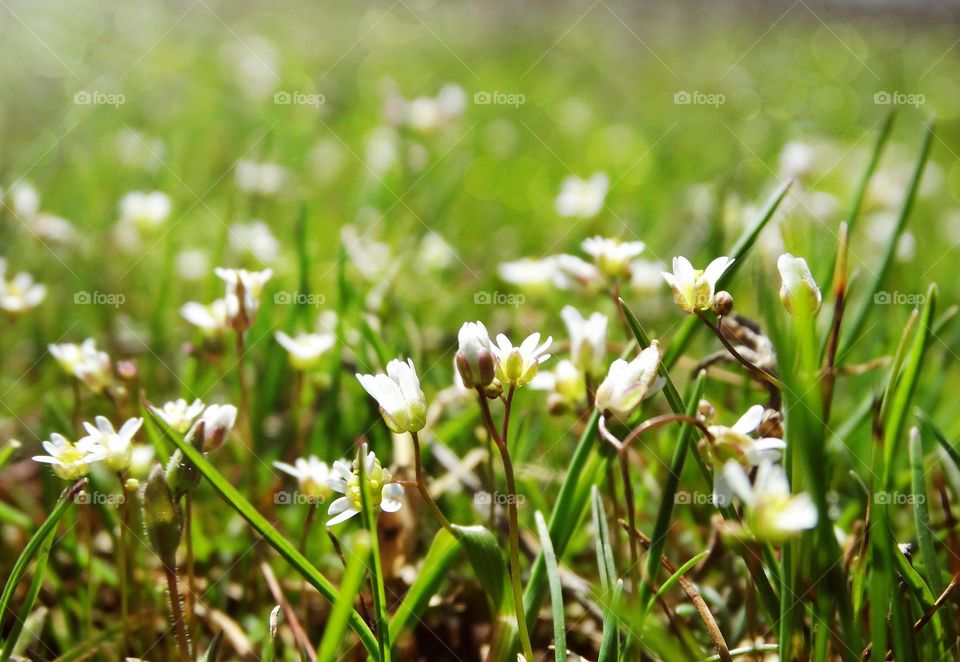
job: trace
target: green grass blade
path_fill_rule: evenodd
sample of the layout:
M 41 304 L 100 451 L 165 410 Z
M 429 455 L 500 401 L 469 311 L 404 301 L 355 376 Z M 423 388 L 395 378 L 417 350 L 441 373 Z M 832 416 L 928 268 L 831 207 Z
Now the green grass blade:
M 683 564 L 660 586 L 655 595 L 650 598 L 646 606 L 646 612 L 650 612 L 656 603 L 656 601 L 666 594 L 680 579 L 684 575 L 702 559 L 709 555 L 710 550 L 704 550 L 693 557 Z
M 598 488 L 594 484 L 591 488 L 591 512 L 594 531 L 595 548 L 600 577 L 600 582 L 605 595 L 611 591 L 616 577 L 616 570 L 609 538 L 609 532 L 601 496 Z
M 560 662 L 566 662 L 567 658 L 566 639 L 566 633 L 563 598 L 556 556 L 550 538 L 545 519 L 540 511 L 535 511 L 535 517 L 538 534 L 543 550 L 546 566 L 551 599 L 551 607 L 553 619 L 555 661 Z
M 325 624 L 323 636 L 318 649 L 317 658 L 318 662 L 331 662 L 337 659 L 338 649 L 344 639 L 351 611 L 362 585 L 367 566 L 367 559 L 370 553 L 369 535 L 357 535 L 354 540 L 347 565 L 339 587 L 339 595 Z
M 508 582 L 507 562 L 495 536 L 486 528 L 478 525 L 472 526 L 452 525 L 460 535 L 460 542 L 464 547 L 478 579 L 490 598 L 495 615 L 509 610 L 510 616 L 514 615 L 513 601 L 510 597 L 510 588 Z
M 421 569 L 414 582 L 393 614 L 390 624 L 391 641 L 396 642 L 398 638 L 405 630 L 411 621 L 419 617 L 427 606 L 431 597 L 436 593 L 456 559 L 461 548 L 459 541 L 445 529 L 439 529 L 423 561 Z
M 607 604 L 604 613 L 602 639 L 597 662 L 614 662 L 618 657 L 618 640 L 619 620 L 617 614 L 622 596 L 623 580 L 619 579 L 614 586 L 612 597 Z
M 36 559 L 32 581 L 16 619 L 7 635 L 7 639 L 0 654 L 0 662 L 6 662 L 10 657 L 23 631 L 43 584 L 48 559 L 54 540 L 54 535 L 48 535 L 44 540 Z

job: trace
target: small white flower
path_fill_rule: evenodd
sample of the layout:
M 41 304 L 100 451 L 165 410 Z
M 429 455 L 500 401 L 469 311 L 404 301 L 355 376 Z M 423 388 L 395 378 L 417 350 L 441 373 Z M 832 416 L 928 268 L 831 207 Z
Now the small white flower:
M 426 420 L 426 399 L 420 387 L 419 381 L 411 358 L 405 362 L 395 359 L 389 362 L 386 368 L 386 374 L 366 375 L 356 374 L 357 378 L 368 394 L 378 402 L 381 414 L 390 430 L 396 434 L 407 432 L 417 432 L 424 427 Z
M 359 234 L 353 225 L 345 225 L 341 230 L 341 238 L 346 252 L 351 262 L 366 280 L 373 282 L 384 280 L 391 271 L 393 262 L 390 248 L 387 244 L 375 241 L 365 235 Z
M 779 257 L 777 264 L 782 280 L 780 295 L 781 301 L 789 313 L 800 315 L 812 315 L 817 313 L 820 309 L 822 298 L 821 292 L 815 281 L 805 260 L 787 253 Z
M 302 333 L 292 337 L 281 331 L 274 333 L 278 342 L 287 350 L 291 364 L 297 370 L 308 370 L 316 366 L 320 358 L 336 343 L 334 334 Z
M 232 405 L 211 404 L 206 408 L 195 426 L 202 422 L 204 426 L 204 435 L 203 452 L 209 452 L 215 450 L 221 446 L 224 440 L 235 424 L 238 411 L 236 407 Z
M 175 432 L 182 435 L 187 432 L 204 409 L 204 403 L 198 398 L 188 404 L 186 400 L 181 398 L 175 401 L 168 401 L 159 408 L 151 405 L 150 409 L 158 416 Z
M 92 390 L 98 393 L 108 386 L 111 380 L 111 364 L 109 356 L 106 352 L 97 350 L 94 339 L 89 338 L 79 345 L 71 343 L 51 344 L 48 348 L 52 356 L 57 359 L 63 369 L 69 374 L 84 382 Z
M 805 493 L 791 495 L 790 488 L 784 469 L 780 466 L 768 461 L 761 462 L 752 486 L 744 469 L 738 462 L 730 461 L 723 466 L 724 477 L 738 497 L 743 501 L 745 508 L 744 523 L 757 539 L 776 544 L 780 544 L 803 531 L 817 526 L 818 512 L 809 494 Z
M 132 438 L 140 428 L 143 422 L 143 418 L 129 418 L 117 432 L 108 419 L 102 416 L 97 416 L 95 420 L 96 426 L 87 422 L 83 423 L 88 435 L 79 441 L 78 445 L 83 444 L 100 446 L 103 454 L 102 461 L 107 468 L 116 472 L 124 472 L 130 464 L 133 446 Z
M 235 170 L 235 179 L 238 187 L 245 192 L 262 196 L 271 196 L 279 192 L 287 178 L 287 171 L 280 165 L 268 162 L 260 163 L 248 160 L 242 160 L 237 163 Z
M 659 376 L 660 353 L 657 341 L 653 341 L 650 346 L 641 351 L 638 356 L 629 362 L 622 359 L 615 360 L 611 365 L 606 377 L 597 389 L 595 403 L 596 407 L 602 412 L 608 412 L 624 421 L 641 401 L 657 393 L 664 385 L 665 379 Z
M 638 259 L 631 262 L 630 267 L 631 278 L 630 279 L 630 285 L 635 291 L 646 294 L 654 294 L 662 284 L 662 278 L 661 273 L 665 266 L 661 263 L 653 263 L 642 259 Z
M 46 287 L 41 284 L 35 283 L 32 277 L 26 272 L 21 272 L 8 281 L 4 278 L 4 269 L 0 267 L 0 309 L 14 316 L 19 315 L 40 304 L 46 296 Z
M 759 427 L 763 419 L 764 409 L 763 405 L 754 405 L 731 427 L 719 425 L 711 425 L 707 428 L 714 441 L 706 447 L 715 467 L 713 493 L 714 503 L 721 505 L 728 505 L 733 494 L 731 486 L 725 481 L 725 472 L 720 470 L 726 462 L 733 460 L 747 467 L 759 466 L 763 461 L 775 461 L 779 459 L 786 444 L 782 439 L 771 437 L 754 439 L 749 436 Z
M 152 232 L 165 222 L 171 213 L 172 205 L 170 198 L 165 193 L 158 191 L 148 192 L 134 191 L 125 195 L 119 203 L 121 222 L 132 224 L 139 232 L 144 233 Z
M 596 236 L 583 240 L 582 247 L 583 251 L 593 257 L 596 264 L 602 272 L 611 277 L 628 277 L 630 273 L 630 265 L 632 260 L 645 250 L 645 245 L 642 241 L 624 242 L 617 239 Z
M 298 488 L 302 495 L 309 499 L 322 502 L 330 495 L 331 489 L 328 483 L 333 476 L 329 467 L 326 463 L 319 460 L 314 454 L 306 458 L 297 458 L 293 465 L 284 462 L 274 461 L 273 466 L 296 479 L 298 484 Z
M 779 161 L 780 174 L 784 177 L 796 177 L 801 178 L 809 174 L 812 170 L 815 164 L 815 153 L 813 148 L 810 144 L 798 141 L 791 141 L 784 146 L 780 154 Z
M 705 270 L 696 270 L 685 257 L 680 256 L 673 259 L 673 273 L 663 272 L 661 274 L 673 291 L 676 303 L 684 312 L 691 314 L 698 310 L 708 310 L 713 304 L 717 282 L 724 272 L 733 264 L 734 260 L 728 257 L 720 257 L 712 261 Z
M 204 279 L 210 271 L 210 261 L 208 253 L 202 249 L 189 249 L 180 252 L 175 259 L 177 271 L 182 278 L 189 281 L 198 281 Z
M 242 310 L 248 318 L 253 319 L 260 305 L 260 297 L 264 286 L 272 276 L 272 270 L 268 269 L 261 271 L 249 271 L 245 269 L 230 269 L 217 267 L 214 273 L 226 283 L 226 293 L 225 299 L 227 317 L 231 320 L 235 320 L 241 311 L 241 302 L 237 295 L 241 288 L 243 292 Z
M 359 477 L 359 466 L 356 459 L 352 464 L 340 459 L 333 465 L 334 475 L 327 483 L 332 490 L 345 495 L 333 501 L 328 510 L 328 515 L 334 516 L 327 522 L 327 526 L 334 526 L 362 512 L 362 498 Z M 364 458 L 364 473 L 367 484 L 367 490 L 373 509 L 378 507 L 385 512 L 396 512 L 403 505 L 399 498 L 403 496 L 403 486 L 393 481 L 389 470 L 383 468 L 373 452 L 367 450 L 367 445 L 363 444 L 360 455 Z
M 53 433 L 50 441 L 43 441 L 42 446 L 48 455 L 34 456 L 33 460 L 40 463 L 50 464 L 55 475 L 66 480 L 76 480 L 84 476 L 89 472 L 91 464 L 104 458 L 103 449 L 97 444 L 85 438 L 74 444 L 58 433 Z
M 230 226 L 229 231 L 229 239 L 232 250 L 242 253 L 248 253 L 264 264 L 270 264 L 276 261 L 279 255 L 281 246 L 267 224 L 260 220 L 255 220 L 248 223 L 237 223 Z
M 40 194 L 34 186 L 26 182 L 18 181 L 9 189 L 6 196 L 8 205 L 16 216 L 21 220 L 29 220 L 39 212 L 40 204 Z
M 562 216 L 567 217 L 592 218 L 602 209 L 609 186 L 609 179 L 605 173 L 599 172 L 586 180 L 573 176 L 567 177 L 562 183 L 560 192 L 555 202 L 556 211 Z
M 489 385 L 495 377 L 494 357 L 491 348 L 492 344 L 486 329 L 482 322 L 464 322 L 458 333 L 459 346 L 455 358 L 455 365 L 465 387 L 469 388 L 482 387 Z
M 606 351 L 606 337 L 608 320 L 606 316 L 598 312 L 592 313 L 589 318 L 584 318 L 581 313 L 572 306 L 567 305 L 561 311 L 561 316 L 568 330 L 570 340 L 572 360 L 577 367 L 586 374 L 596 375 L 602 373 Z
M 498 267 L 498 275 L 505 282 L 525 288 L 536 290 L 540 289 L 544 290 L 556 285 L 559 274 L 556 260 L 552 258 L 537 259 L 524 258 L 514 261 L 501 263 Z
M 497 345 L 491 346 L 496 360 L 496 376 L 505 385 L 516 387 L 522 387 L 531 381 L 537 373 L 540 364 L 550 358 L 550 354 L 545 353 L 552 342 L 552 337 L 548 337 L 543 343 L 538 345 L 541 335 L 537 331 L 529 336 L 518 346 L 514 347 L 509 339 L 503 334 L 497 334 Z
M 567 359 L 563 359 L 556 363 L 553 371 L 539 371 L 529 385 L 531 389 L 550 391 L 548 398 L 548 405 L 551 412 L 560 412 L 565 411 L 583 401 L 586 391 L 586 384 L 584 375 L 573 362 Z
M 37 213 L 29 222 L 28 227 L 31 234 L 41 240 L 64 244 L 75 244 L 81 240 L 81 235 L 69 220 L 52 214 L 44 213 Z
M 207 305 L 196 302 L 189 302 L 180 307 L 180 314 L 186 321 L 200 329 L 206 335 L 212 337 L 219 335 L 230 328 L 227 312 L 227 304 L 225 299 L 218 299 Z
M 597 290 L 605 284 L 604 275 L 596 264 L 588 262 L 577 256 L 565 254 L 561 254 L 554 257 L 557 274 L 555 281 L 557 287 L 564 290 L 575 289 L 589 293 Z

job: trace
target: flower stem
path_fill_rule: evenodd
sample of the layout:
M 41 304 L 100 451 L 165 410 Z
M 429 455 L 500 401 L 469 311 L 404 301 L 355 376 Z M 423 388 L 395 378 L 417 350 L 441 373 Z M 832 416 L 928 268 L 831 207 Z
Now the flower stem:
M 421 454 L 418 432 L 410 431 L 413 442 L 415 457 L 415 469 L 417 485 L 419 491 L 424 501 L 430 509 L 433 515 L 441 525 L 457 538 L 459 537 L 449 521 L 443 514 L 439 507 L 429 493 L 422 473 Z
M 181 662 L 189 662 L 191 659 L 189 640 L 184 622 L 184 617 L 179 589 L 176 569 L 171 567 L 166 564 L 163 564 L 168 586 L 172 618 L 173 619 Z
M 185 610 L 190 620 L 189 625 L 189 631 L 194 631 L 195 627 L 193 603 L 196 594 L 192 527 L 193 529 L 192 497 L 192 493 L 188 491 L 185 497 L 184 535 L 186 542 L 187 589 L 185 593 L 184 600 Z
M 306 556 L 308 536 L 314 520 L 318 505 L 311 502 L 308 506 L 308 511 L 304 522 L 298 547 L 301 554 Z M 300 603 L 300 607 L 302 614 L 302 621 L 305 628 L 308 624 L 307 583 L 305 579 L 302 582 Z
M 243 331 L 236 331 L 236 341 L 235 345 L 236 349 L 237 363 L 236 367 L 241 399 L 242 414 L 245 422 L 246 430 L 250 444 L 253 445 L 252 424 L 252 415 L 250 409 L 250 402 L 249 391 L 246 379 L 244 362 L 245 354 L 245 347 Z
M 716 336 L 724 347 L 732 357 L 747 369 L 758 381 L 762 381 L 779 390 L 783 386 L 779 379 L 768 371 L 752 363 L 740 354 L 723 333 L 720 324 L 722 320 L 717 325 L 710 321 L 701 311 L 695 312 L 699 318 Z
M 370 572 L 376 624 L 376 632 L 379 646 L 380 658 L 382 662 L 391 662 L 391 645 L 389 629 L 389 620 L 382 569 L 382 561 L 380 555 L 376 512 L 369 493 L 365 468 L 366 460 L 366 444 L 364 444 L 359 455 L 358 465 L 362 512 L 363 519 L 370 536 Z
M 125 656 L 127 647 L 127 625 L 129 617 L 128 594 L 127 547 L 127 508 L 125 487 L 122 473 L 117 472 L 117 478 L 120 484 L 121 496 L 119 507 L 120 511 L 119 515 L 120 523 L 117 556 L 118 589 L 120 594 L 121 608 L 121 621 L 123 625 L 120 654 Z

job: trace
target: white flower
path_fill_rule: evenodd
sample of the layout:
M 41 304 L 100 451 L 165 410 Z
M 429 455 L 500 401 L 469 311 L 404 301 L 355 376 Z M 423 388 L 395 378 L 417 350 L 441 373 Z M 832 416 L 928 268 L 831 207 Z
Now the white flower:
M 509 339 L 503 334 L 497 334 L 497 344 L 492 349 L 496 362 L 496 376 L 503 384 L 515 387 L 522 387 L 531 381 L 537 373 L 540 364 L 550 358 L 550 354 L 545 353 L 552 342 L 552 337 L 548 337 L 542 344 L 538 345 L 541 335 L 537 331 L 529 336 L 518 346 L 514 347 Z
M 229 231 L 229 242 L 234 251 L 248 253 L 264 264 L 271 264 L 278 258 L 280 250 L 280 243 L 273 234 L 268 225 L 260 220 L 255 220 L 248 223 L 237 223 L 230 226 Z
M 466 105 L 466 94 L 460 86 L 453 84 L 448 84 L 443 86 L 435 97 L 420 97 L 407 102 L 396 90 L 391 90 L 386 101 L 387 119 L 396 124 L 402 124 L 416 131 L 427 133 L 439 130 L 451 124 L 464 112 Z
M 583 401 L 586 390 L 586 384 L 584 375 L 573 362 L 567 359 L 561 359 L 555 366 L 553 371 L 539 371 L 529 385 L 531 389 L 551 391 L 548 397 L 548 405 L 551 412 L 562 412 Z
M 109 356 L 106 352 L 97 350 L 94 339 L 89 338 L 79 345 L 71 343 L 53 344 L 47 346 L 50 352 L 58 361 L 64 370 L 86 384 L 95 392 L 100 392 L 111 382 L 111 364 Z
M 345 495 L 333 501 L 328 510 L 328 514 L 333 516 L 327 523 L 327 527 L 338 524 L 363 511 L 358 461 L 354 460 L 352 464 L 339 459 L 333 465 L 334 475 L 328 482 L 330 489 Z M 367 450 L 367 445 L 363 444 L 360 455 L 365 458 L 364 475 L 367 482 L 367 490 L 373 509 L 378 507 L 385 512 L 396 512 L 403 505 L 399 499 L 403 494 L 403 487 L 392 480 L 392 476 L 388 469 L 383 468 L 373 452 Z
M 451 245 L 445 241 L 443 237 L 435 232 L 431 231 L 426 233 L 421 241 L 417 251 L 416 266 L 421 273 L 443 270 L 451 266 L 457 258 L 456 253 Z
M 13 315 L 19 315 L 38 305 L 44 300 L 46 293 L 45 285 L 34 283 L 32 276 L 25 272 L 20 272 L 12 279 L 8 281 L 4 278 L 5 264 L 0 258 L 0 299 L 0 309 Z
M 729 504 L 733 493 L 731 486 L 725 481 L 725 472 L 720 470 L 725 463 L 732 460 L 748 467 L 758 466 L 765 461 L 774 461 L 779 459 L 786 444 L 782 439 L 771 437 L 755 439 L 748 436 L 759 427 L 763 418 L 765 408 L 761 405 L 754 405 L 731 427 L 711 425 L 707 428 L 714 441 L 706 446 L 715 466 L 713 492 L 714 503 L 723 506 Z
M 79 441 L 78 444 L 97 445 L 102 449 L 102 461 L 107 468 L 116 472 L 124 472 L 128 467 L 131 460 L 133 445 L 132 438 L 140 428 L 143 422 L 143 418 L 130 418 L 121 427 L 119 431 L 115 430 L 113 426 L 108 419 L 102 416 L 96 416 L 96 427 L 87 422 L 83 423 L 88 435 Z
M 287 171 L 279 164 L 269 162 L 259 163 L 248 160 L 242 160 L 237 163 L 235 170 L 235 177 L 237 185 L 241 190 L 255 195 L 268 196 L 276 194 L 282 187 L 287 177 Z
M 165 193 L 158 191 L 147 193 L 139 191 L 134 191 L 125 195 L 119 203 L 121 222 L 130 223 L 141 233 L 151 232 L 164 223 L 170 214 L 172 206 L 171 200 Z
M 31 458 L 36 462 L 50 464 L 56 476 L 66 480 L 77 480 L 88 473 L 91 464 L 103 459 L 103 449 L 95 443 L 85 438 L 76 443 L 71 442 L 59 434 L 53 433 L 50 441 L 43 441 L 42 445 L 47 454 Z
M 673 273 L 660 272 L 673 291 L 676 303 L 683 311 L 689 314 L 699 310 L 708 310 L 713 304 L 717 282 L 724 272 L 733 264 L 734 260 L 726 256 L 717 258 L 710 263 L 705 270 L 696 270 L 685 257 L 680 256 L 673 259 Z
M 640 352 L 638 356 L 629 362 L 622 359 L 615 360 L 611 365 L 606 377 L 597 389 L 595 401 L 596 407 L 602 412 L 608 412 L 622 420 L 626 419 L 641 401 L 657 393 L 663 386 L 666 380 L 658 375 L 660 360 L 659 344 L 654 340 L 650 346 Z
M 587 292 L 595 291 L 604 284 L 603 274 L 597 265 L 586 261 L 576 255 L 560 254 L 554 258 L 557 271 L 556 284 L 559 289 L 577 289 Z
M 298 484 L 298 488 L 302 495 L 311 500 L 322 502 L 331 492 L 329 482 L 332 477 L 331 471 L 328 465 L 318 459 L 314 454 L 306 458 L 296 458 L 294 465 L 277 461 L 273 462 L 273 466 L 296 479 Z
M 206 277 L 210 270 L 210 260 L 206 251 L 201 249 L 189 249 L 180 252 L 175 258 L 177 271 L 182 278 L 189 281 L 199 281 Z
M 18 181 L 11 186 L 7 193 L 7 197 L 8 205 L 17 217 L 21 220 L 29 220 L 39 212 L 40 202 L 40 195 L 36 188 L 29 183 Z
M 385 243 L 374 241 L 358 233 L 355 227 L 351 225 L 345 225 L 341 230 L 341 239 L 350 261 L 354 265 L 364 278 L 372 282 L 383 280 L 392 268 L 391 248 Z
M 745 506 L 745 524 L 757 539 L 779 545 L 802 531 L 815 527 L 818 520 L 818 512 L 809 494 L 805 493 L 791 495 L 790 488 L 784 469 L 780 466 L 768 461 L 761 462 L 752 486 L 743 467 L 735 461 L 730 461 L 723 466 L 724 477 Z
M 335 343 L 335 338 L 334 334 L 306 333 L 300 333 L 293 338 L 280 330 L 274 334 L 278 342 L 287 350 L 291 364 L 297 370 L 308 370 L 316 366 L 319 360 Z
M 599 172 L 586 180 L 573 176 L 567 177 L 562 183 L 560 192 L 555 202 L 556 211 L 562 216 L 571 217 L 590 218 L 594 216 L 602 209 L 605 197 L 609 188 L 609 179 L 605 173 Z
M 189 404 L 182 398 L 175 401 L 168 401 L 159 408 L 151 405 L 150 409 L 158 416 L 175 432 L 182 435 L 188 431 L 197 417 L 204 409 L 204 403 L 198 398 Z
M 455 365 L 465 387 L 469 388 L 482 387 L 489 385 L 495 377 L 494 357 L 491 349 L 491 341 L 484 325 L 480 321 L 463 323 L 458 333 L 459 348 L 455 356 Z
M 793 141 L 786 144 L 781 151 L 779 159 L 779 166 L 781 175 L 785 177 L 796 177 L 801 178 L 809 174 L 812 170 L 815 164 L 815 153 L 813 148 L 810 144 L 797 141 Z
M 596 236 L 583 240 L 582 247 L 583 251 L 592 256 L 596 264 L 602 272 L 611 277 L 628 277 L 630 273 L 630 265 L 632 260 L 645 250 L 645 245 L 642 241 L 624 242 L 617 239 Z
M 230 269 L 217 267 L 214 273 L 226 283 L 226 295 L 224 299 L 226 303 L 226 312 L 228 319 L 233 320 L 239 316 L 241 311 L 241 302 L 237 295 L 242 286 L 243 293 L 242 310 L 245 315 L 252 320 L 260 306 L 260 298 L 264 285 L 272 276 L 272 270 L 268 269 L 261 271 L 249 271 L 245 269 Z
M 529 289 L 546 289 L 557 284 L 559 274 L 556 260 L 552 258 L 537 259 L 523 258 L 519 260 L 502 263 L 498 266 L 498 275 L 505 282 Z
M 568 330 L 570 340 L 572 360 L 577 367 L 586 374 L 600 374 L 603 369 L 606 347 L 607 317 L 599 312 L 594 312 L 586 319 L 572 306 L 567 305 L 561 311 L 561 316 Z
M 820 290 L 815 281 L 805 260 L 787 253 L 779 257 L 777 264 L 782 280 L 780 295 L 781 301 L 789 313 L 800 315 L 812 315 L 817 313 L 820 309 L 822 298 Z
M 221 446 L 226 436 L 232 429 L 235 423 L 238 411 L 234 405 L 226 405 L 212 404 L 207 407 L 195 425 L 204 424 L 204 435 L 203 452 L 209 452 L 215 450 Z
M 665 266 L 661 263 L 653 263 L 642 259 L 638 259 L 631 262 L 630 267 L 631 278 L 630 283 L 631 287 L 638 292 L 648 294 L 654 293 L 661 286 L 662 280 L 661 273 Z
M 206 335 L 211 337 L 216 336 L 230 328 L 227 312 L 227 304 L 225 299 L 218 299 L 207 305 L 196 302 L 188 302 L 180 308 L 180 314 L 186 321 L 200 329 Z
M 386 374 L 381 373 L 374 375 L 356 375 L 364 389 L 378 402 L 381 414 L 391 431 L 398 435 L 404 432 L 417 432 L 424 427 L 426 420 L 426 399 L 421 389 L 415 369 L 411 359 L 405 362 L 395 359 L 389 362 L 386 368 Z
M 37 213 L 29 222 L 28 226 L 30 233 L 39 239 L 64 244 L 73 244 L 81 240 L 81 236 L 72 223 L 66 219 L 55 215 L 44 213 Z

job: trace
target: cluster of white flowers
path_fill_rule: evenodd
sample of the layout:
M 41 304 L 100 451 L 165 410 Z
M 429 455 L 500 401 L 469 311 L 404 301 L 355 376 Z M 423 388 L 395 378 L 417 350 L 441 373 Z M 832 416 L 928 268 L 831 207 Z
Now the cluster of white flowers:
M 282 188 L 289 177 L 288 171 L 280 165 L 272 162 L 257 162 L 250 160 L 240 160 L 235 166 L 235 180 L 238 188 L 247 193 L 266 197 L 276 195 Z
M 560 192 L 555 201 L 556 210 L 559 215 L 565 217 L 591 218 L 597 215 L 603 207 L 606 195 L 609 189 L 609 177 L 604 173 L 599 171 L 586 180 L 572 175 L 563 180 Z
M 116 226 L 114 236 L 119 246 L 124 250 L 131 251 L 139 248 L 144 237 L 150 237 L 156 235 L 157 231 L 168 219 L 172 210 L 172 201 L 168 195 L 160 191 L 145 192 L 139 191 L 132 191 L 123 196 L 119 203 L 119 219 Z
M 418 132 L 429 133 L 439 130 L 455 122 L 463 113 L 466 107 L 467 95 L 459 85 L 447 84 L 442 87 L 435 97 L 419 97 L 408 101 L 392 86 L 387 90 L 386 109 L 386 121 L 393 126 L 402 126 Z
M 40 283 L 35 283 L 31 275 L 25 272 L 19 272 L 11 280 L 6 278 L 7 262 L 0 257 L 0 309 L 12 316 L 18 316 L 40 304 L 46 296 L 46 287 Z
M 112 381 L 112 370 L 110 356 L 105 352 L 98 350 L 94 339 L 88 338 L 80 344 L 68 343 L 52 344 L 47 347 L 51 354 L 66 372 L 83 382 L 92 390 L 97 393 L 102 392 Z
M 41 211 L 41 196 L 35 187 L 26 181 L 17 181 L 8 189 L 3 197 L 5 205 L 31 236 L 44 242 L 52 242 L 65 245 L 77 244 L 81 236 L 71 222 L 59 216 Z
M 231 328 L 245 330 L 253 321 L 259 308 L 262 289 L 272 276 L 272 270 L 254 271 L 239 269 L 216 268 L 214 273 L 226 283 L 225 296 L 206 305 L 196 302 L 188 302 L 181 307 L 180 312 L 182 317 L 202 330 L 204 334 L 210 337 L 216 337 Z
M 94 463 L 100 462 L 109 470 L 119 474 L 127 472 L 131 465 L 136 449 L 133 439 L 143 423 L 143 418 L 129 418 L 117 431 L 109 420 L 102 416 L 96 416 L 95 425 L 88 422 L 82 423 L 88 434 L 74 443 L 57 433 L 52 434 L 50 440 L 42 442 L 42 446 L 48 455 L 33 456 L 33 461 L 50 465 L 55 475 L 66 480 L 75 480 L 87 474 Z

